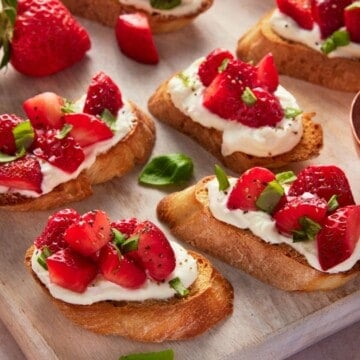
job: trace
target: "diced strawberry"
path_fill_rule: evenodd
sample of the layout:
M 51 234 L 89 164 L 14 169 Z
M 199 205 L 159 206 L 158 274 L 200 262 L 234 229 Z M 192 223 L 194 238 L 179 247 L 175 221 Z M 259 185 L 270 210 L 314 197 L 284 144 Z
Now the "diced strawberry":
M 108 75 L 101 71 L 94 75 L 92 79 L 88 89 L 83 112 L 97 116 L 95 115 L 101 115 L 105 109 L 106 109 L 116 117 L 118 112 L 123 105 L 122 96 L 119 88 Z
M 247 126 L 251 127 L 256 128 L 264 126 L 274 126 L 283 119 L 284 113 L 279 100 L 276 96 L 262 88 L 258 87 L 251 90 L 256 99 L 255 103 L 251 104 L 245 106 L 238 112 L 235 120 Z
M 353 252 L 356 245 L 360 238 L 360 205 L 352 205 L 337 209 L 334 213 L 330 214 L 323 223 L 323 227 L 317 235 L 317 245 L 319 262 L 323 270 L 327 270 L 335 266 L 349 258 Z
M 344 172 L 336 166 L 332 165 L 310 165 L 302 170 L 298 175 L 296 180 L 291 185 L 289 189 L 288 194 L 292 196 L 297 196 L 307 192 L 315 194 L 319 197 L 323 198 L 328 202 L 333 195 L 337 195 L 337 200 L 340 207 L 355 204 L 349 183 Z
M 124 219 L 116 221 L 111 223 L 111 227 L 116 229 L 121 232 L 121 233 L 127 237 L 131 236 L 131 234 L 132 234 L 139 223 L 137 219 L 135 218 L 130 218 L 128 219 Z
M 2 114 L 0 117 L 0 152 L 11 155 L 15 154 L 16 150 L 16 146 L 15 139 L 13 134 L 13 130 L 18 124 L 22 122 L 22 119 L 13 114 Z
M 49 256 L 46 260 L 47 265 L 51 282 L 64 288 L 81 293 L 85 291 L 89 284 L 93 281 L 97 274 L 97 265 L 89 259 L 82 256 L 70 248 L 68 247 L 57 252 Z
M 75 140 L 71 136 L 67 136 L 64 138 L 58 138 L 58 130 L 53 129 L 42 132 L 38 132 L 33 148 L 33 154 L 66 172 L 71 173 L 78 169 L 80 165 L 84 160 L 85 156 L 83 150 Z
M 43 231 L 37 238 L 34 243 L 37 248 L 42 249 L 45 245 L 49 248 L 52 253 L 54 253 L 61 249 L 68 247 L 68 243 L 64 239 L 64 232 L 70 225 L 74 223 L 80 219 L 80 215 L 73 209 L 68 208 L 68 209 L 59 210 L 49 217 L 48 221 Z
M 227 208 L 232 209 L 253 210 L 257 210 L 256 202 L 261 193 L 265 188 L 269 182 L 275 179 L 274 173 L 269 170 L 265 168 L 259 167 L 253 167 L 242 174 L 238 179 L 229 196 L 227 204 Z
M 356 1 L 349 6 L 345 8 L 344 15 L 345 26 L 349 34 L 351 41 L 358 43 L 360 43 L 360 1 Z
M 40 165 L 38 161 L 35 157 L 28 155 L 26 156 L 7 163 L 0 163 L 0 185 L 11 188 L 13 190 L 19 189 L 20 190 L 27 190 L 34 191 L 40 194 L 42 193 L 41 187 L 43 176 L 41 170 Z
M 64 99 L 56 94 L 52 92 L 44 92 L 26 100 L 23 104 L 23 108 L 34 128 L 54 128 L 59 129 L 62 127 L 64 122 L 62 108 L 64 105 Z
M 132 235 L 139 235 L 137 251 L 143 266 L 154 280 L 161 281 L 165 280 L 175 268 L 176 263 L 173 249 L 164 234 L 156 225 L 149 221 L 144 221 L 137 226 Z
M 203 85 L 207 87 L 221 71 L 219 71 L 221 66 L 226 59 L 231 60 L 235 57 L 227 50 L 222 49 L 218 48 L 211 52 L 199 66 L 198 74 Z
M 73 113 L 65 115 L 65 123 L 72 125 L 72 130 L 71 128 L 70 134 L 81 147 L 85 147 L 92 144 L 105 140 L 112 138 L 114 134 L 106 123 L 100 119 L 93 115 L 85 113 Z
M 329 37 L 333 32 L 337 30 L 344 25 L 344 9 L 354 0 L 311 0 L 312 13 L 314 20 L 319 26 L 322 39 Z
M 319 198 L 316 196 L 307 197 L 309 196 L 297 196 L 289 199 L 281 209 L 274 213 L 273 217 L 275 221 L 276 226 L 280 233 L 287 235 L 292 235 L 294 231 L 301 230 L 302 227 L 300 221 L 301 218 L 306 217 L 317 223 L 321 223 L 321 221 L 325 218 L 327 210 L 327 202 L 323 199 Z
M 314 21 L 311 10 L 311 0 L 276 0 L 279 10 L 283 13 L 289 16 L 301 27 L 308 30 L 312 30 Z
M 275 65 L 273 56 L 270 52 L 261 59 L 257 65 L 257 76 L 259 81 L 265 89 L 270 92 L 274 92 L 277 88 L 279 84 L 279 77 L 277 69 Z
M 64 234 L 64 239 L 69 245 L 72 248 L 81 254 L 86 256 L 94 253 L 99 250 L 112 239 L 112 234 L 109 220 L 105 212 L 98 210 L 94 210 L 83 215 L 80 219 L 69 226 Z
M 139 13 L 123 14 L 118 17 L 115 28 L 115 33 L 118 45 L 120 49 L 125 55 L 138 62 L 146 64 L 157 64 L 159 61 L 159 57 L 149 24 L 148 19 L 146 15 L 138 12 Z
M 122 255 L 118 249 L 112 243 L 108 243 L 100 250 L 99 265 L 100 273 L 108 280 L 126 288 L 134 289 L 138 288 L 143 285 L 146 280 L 146 275 L 145 270 L 138 266 L 133 262 Z

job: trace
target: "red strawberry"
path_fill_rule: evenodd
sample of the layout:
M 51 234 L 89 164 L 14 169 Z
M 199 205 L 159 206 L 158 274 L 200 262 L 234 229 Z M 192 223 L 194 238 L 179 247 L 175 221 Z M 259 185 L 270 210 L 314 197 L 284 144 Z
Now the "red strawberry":
M 64 233 L 67 228 L 72 224 L 80 219 L 80 215 L 73 209 L 64 209 L 56 212 L 52 215 L 49 218 L 45 228 L 41 234 L 37 238 L 34 243 L 37 248 L 41 249 L 45 246 L 49 247 L 50 251 L 54 253 L 61 249 L 68 247 L 68 245 L 64 239 Z
M 357 0 L 357 2 L 355 2 L 351 5 L 345 8 L 344 15 L 345 26 L 349 34 L 351 41 L 355 42 L 360 43 L 360 4 Z
M 64 115 L 62 111 L 62 107 L 64 106 L 64 99 L 56 94 L 51 92 L 45 92 L 28 99 L 23 103 L 23 108 L 29 119 L 34 128 L 52 128 L 61 129 L 64 123 Z
M 40 194 L 42 193 L 41 187 L 43 175 L 42 176 L 40 165 L 37 159 L 32 156 L 28 155 L 26 156 L 10 162 L 4 163 L 0 163 L 0 185 L 14 189 L 27 190 L 34 191 Z
M 120 108 L 123 106 L 122 97 L 120 90 L 110 77 L 104 73 L 100 71 L 93 77 L 88 89 L 83 112 L 97 116 L 95 115 L 101 115 L 105 109 L 106 109 L 115 116 L 116 116 Z
M 132 235 L 139 235 L 138 244 L 138 250 L 137 248 L 138 255 L 141 259 L 142 264 L 147 271 L 150 277 L 158 281 L 163 281 L 169 276 L 174 269 L 176 264 L 174 252 L 169 242 L 161 230 L 156 225 L 149 221 L 144 221 L 137 226 Z
M 84 160 L 85 156 L 83 151 L 79 145 L 71 136 L 67 136 L 64 138 L 59 138 L 57 137 L 59 133 L 54 129 L 43 132 L 38 132 L 34 146 L 33 154 L 66 172 L 71 173 L 78 169 L 80 165 Z
M 270 92 L 274 92 L 277 88 L 279 84 L 279 78 L 277 69 L 275 65 L 273 56 L 270 52 L 261 59 L 257 65 L 257 75 L 258 79 L 262 86 Z
M 16 150 L 16 146 L 15 139 L 13 134 L 13 130 L 18 124 L 22 122 L 22 119 L 13 114 L 2 114 L 0 117 L 0 152 L 11 155 L 15 154 Z
M 53 283 L 70 290 L 81 293 L 85 291 L 89 284 L 93 281 L 97 274 L 97 265 L 89 259 L 82 256 L 68 247 L 57 252 L 51 255 L 46 259 L 50 280 Z
M 228 51 L 220 48 L 216 48 L 218 49 L 213 50 L 199 66 L 198 74 L 204 86 L 209 86 L 219 72 L 219 68 L 223 63 L 224 59 L 233 60 L 233 55 Z
M 138 224 L 139 224 L 137 219 L 135 218 L 128 218 L 130 219 L 125 219 L 116 221 L 111 223 L 111 227 L 116 229 L 121 232 L 121 233 L 127 237 L 131 236 Z
M 64 234 L 64 239 L 70 246 L 72 248 L 83 255 L 87 256 L 93 254 L 101 248 L 112 239 L 111 229 L 109 220 L 105 212 L 99 210 L 95 210 L 85 214 L 77 221 L 68 227 Z
M 71 114 L 66 114 L 64 118 L 66 123 L 72 125 L 72 130 L 71 128 L 70 134 L 81 147 L 85 147 L 92 144 L 105 140 L 112 138 L 114 134 L 105 122 L 93 115 L 84 113 L 73 113 Z
M 305 192 L 309 192 L 323 198 L 327 201 L 334 195 L 337 195 L 337 200 L 340 207 L 355 204 L 351 189 L 345 174 L 341 169 L 333 165 L 312 165 L 303 169 L 298 175 L 296 180 L 291 185 L 288 194 L 291 196 L 297 196 L 302 194 Z
M 138 288 L 143 285 L 146 280 L 146 274 L 144 270 L 133 262 L 122 255 L 118 249 L 112 243 L 108 243 L 100 250 L 99 265 L 100 273 L 108 280 L 126 288 L 134 289 Z
M 319 25 L 320 29 L 321 37 L 324 39 L 330 36 L 333 32 L 337 30 L 344 25 L 344 11 L 345 7 L 352 3 L 353 0 L 311 0 L 312 14 L 315 22 Z
M 319 232 L 317 236 L 317 245 L 319 261 L 323 270 L 326 270 L 342 262 L 351 256 L 360 237 L 360 205 L 353 205 L 340 208 L 326 218 L 323 224 L 323 228 Z
M 313 23 L 314 23 L 311 10 L 311 0 L 276 0 L 279 10 L 283 13 L 291 17 L 295 21 L 296 21 L 299 26 L 310 31 L 313 27 Z
M 56 0 L 19 0 L 18 3 L 15 23 L 13 24 L 10 16 L 5 18 L 5 28 L 6 30 L 4 35 L 5 41 L 3 45 L 5 54 L 2 65 L 5 65 L 9 57 L 12 65 L 21 73 L 31 76 L 46 76 L 62 70 L 81 60 L 90 48 L 90 40 L 86 31 L 75 19 L 60 1 Z M 10 55 L 7 50 L 10 39 Z M 13 36 L 10 35 L 13 30 Z
M 275 175 L 269 170 L 265 168 L 259 167 L 253 167 L 242 174 L 238 179 L 229 196 L 227 204 L 227 208 L 232 209 L 253 210 L 257 210 L 256 202 L 261 193 L 265 188 L 269 182 L 275 180 Z
M 130 14 L 123 14 L 119 16 L 115 28 L 115 33 L 118 45 L 121 51 L 127 56 L 138 62 L 146 64 L 157 64 L 159 61 L 159 57 L 149 24 L 147 16 L 142 13 L 134 13 Z
M 280 209 L 273 215 L 277 229 L 282 233 L 288 235 L 292 235 L 293 231 L 301 230 L 302 226 L 299 220 L 304 217 L 310 218 L 312 220 L 317 223 L 321 223 L 326 215 L 327 209 L 327 202 L 323 199 L 321 199 L 315 196 L 310 197 L 300 196 L 295 197 L 288 197 L 288 202 Z

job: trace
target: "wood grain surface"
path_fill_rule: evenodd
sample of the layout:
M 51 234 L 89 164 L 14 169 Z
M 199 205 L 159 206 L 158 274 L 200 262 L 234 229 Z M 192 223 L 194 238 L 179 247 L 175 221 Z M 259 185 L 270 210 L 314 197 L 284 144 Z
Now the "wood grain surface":
M 360 278 L 356 279 L 341 289 L 329 292 L 301 293 L 287 293 L 263 284 L 243 273 L 212 258 L 214 264 L 233 284 L 235 291 L 235 308 L 231 317 L 201 337 L 189 341 L 158 344 L 143 344 L 116 337 L 97 335 L 77 327 L 62 316 L 37 287 L 23 265 L 23 259 L 25 251 L 42 229 L 51 211 L 33 213 L 14 213 L 0 212 L 0 316 L 26 356 L 30 359 L 117 359 L 120 355 L 134 352 L 159 350 L 172 347 L 178 359 L 278 359 L 286 357 L 330 334 L 360 319 Z M 43 91 L 53 91 L 70 99 L 76 99 L 85 92 L 92 75 L 99 70 L 105 70 L 120 86 L 124 97 L 133 100 L 145 110 L 148 99 L 157 86 L 172 73 L 185 67 L 195 59 L 206 54 L 216 47 L 224 47 L 234 51 L 237 39 L 262 15 L 273 7 L 273 1 L 218 0 L 210 10 L 185 29 L 175 33 L 155 36 L 161 60 L 157 66 L 141 65 L 123 56 L 117 47 L 113 29 L 80 19 L 81 23 L 88 29 L 92 40 L 92 48 L 82 63 L 53 76 L 39 79 L 27 78 L 9 68 L 0 74 L 0 113 L 22 113 L 21 104 L 25 99 Z M 359 148 L 354 142 L 348 120 L 351 101 L 355 94 L 333 91 L 298 80 L 281 76 L 281 83 L 297 96 L 302 109 L 317 112 L 316 120 L 323 126 L 325 144 L 321 155 L 311 163 L 336 164 L 341 166 L 348 175 L 357 202 L 360 202 L 360 185 Z M 127 176 L 95 187 L 94 195 L 90 199 L 70 205 L 82 213 L 94 208 L 104 209 L 112 219 L 133 216 L 150 219 L 156 222 L 155 208 L 158 201 L 168 192 L 175 189 L 156 189 L 137 185 L 137 180 L 141 167 Z M 157 138 L 153 156 L 173 152 L 183 152 L 192 157 L 195 167 L 193 183 L 212 172 L 216 160 L 191 140 L 163 124 L 156 122 Z M 307 164 L 302 163 L 291 167 L 296 170 Z

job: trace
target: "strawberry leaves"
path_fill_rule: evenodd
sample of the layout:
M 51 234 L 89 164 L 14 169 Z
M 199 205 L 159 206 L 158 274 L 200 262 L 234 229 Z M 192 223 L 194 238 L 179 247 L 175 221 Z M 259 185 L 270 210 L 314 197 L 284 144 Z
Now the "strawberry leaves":
M 3 57 L 0 63 L 0 69 L 7 65 L 10 59 L 11 48 L 10 44 L 13 37 L 13 30 L 15 25 L 16 15 L 17 0 L 2 0 L 2 4 L 3 10 L 0 14 L 0 49 L 3 48 Z

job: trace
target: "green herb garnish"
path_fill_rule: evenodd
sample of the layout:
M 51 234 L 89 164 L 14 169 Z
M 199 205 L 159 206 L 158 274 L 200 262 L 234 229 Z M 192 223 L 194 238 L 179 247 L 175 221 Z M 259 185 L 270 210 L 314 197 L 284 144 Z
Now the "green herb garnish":
M 225 58 L 222 62 L 220 66 L 218 68 L 218 72 L 220 73 L 224 71 L 227 67 L 228 64 L 230 60 L 229 58 Z
M 242 101 L 247 105 L 249 105 L 250 106 L 255 104 L 257 100 L 257 98 L 250 88 L 248 87 L 247 86 L 241 96 Z
M 186 75 L 182 72 L 181 72 L 176 75 L 176 76 L 180 78 L 183 83 L 184 86 L 187 87 L 191 87 L 191 81 L 190 77 Z
M 64 124 L 64 125 L 57 135 L 54 137 L 61 140 L 62 139 L 66 138 L 66 137 L 71 131 L 73 127 L 73 125 L 69 124 Z
M 189 290 L 186 288 L 178 277 L 175 278 L 169 281 L 169 283 L 170 287 L 174 289 L 176 292 L 178 296 L 184 297 L 188 295 L 189 294 Z
M 219 189 L 220 191 L 224 191 L 228 189 L 230 186 L 230 185 L 227 174 L 225 172 L 220 166 L 216 164 L 215 167 L 215 173 L 217 180 L 219 184 Z
M 261 193 L 256 201 L 256 204 L 257 208 L 270 214 L 272 213 L 278 203 L 285 192 L 283 188 L 277 180 L 274 180 L 269 182 L 265 188 Z
M 115 125 L 116 123 L 117 117 L 112 114 L 108 109 L 104 109 L 101 115 L 101 119 L 107 124 L 112 131 L 115 131 L 116 129 Z
M 125 240 L 121 245 L 121 253 L 125 253 L 139 249 L 138 248 L 138 242 L 140 237 L 139 235 L 135 235 Z
M 326 54 L 328 54 L 333 51 L 338 47 L 345 46 L 349 44 L 350 42 L 350 36 L 347 30 L 337 30 L 329 37 L 325 40 L 321 46 L 321 51 Z
M 64 100 L 64 105 L 61 107 L 61 111 L 65 114 L 72 113 L 76 113 L 74 103 L 66 99 L 62 99 Z
M 299 219 L 299 224 L 301 225 L 301 229 L 293 231 L 293 242 L 297 242 L 309 240 L 314 240 L 317 234 L 321 229 L 321 225 L 320 224 L 305 216 Z
M 174 353 L 172 349 L 162 350 L 164 351 L 155 352 L 141 353 L 125 355 L 120 357 L 119 360 L 173 360 L 174 358 Z
M 285 171 L 287 172 L 283 172 L 276 174 L 276 180 L 282 185 L 294 182 L 296 179 L 297 178 L 293 171 Z
M 34 141 L 35 133 L 31 123 L 29 119 L 20 123 L 12 130 L 17 150 L 20 151 L 23 149 L 28 149 Z
M 301 114 L 303 111 L 299 109 L 290 107 L 288 107 L 284 109 L 285 118 L 290 119 L 290 118 L 294 118 Z
M 152 7 L 156 9 L 167 10 L 173 9 L 181 4 L 181 0 L 151 0 L 150 3 Z
M 339 206 L 338 199 L 337 201 L 338 196 L 336 195 L 332 195 L 328 202 L 328 211 L 331 211 L 329 212 L 336 210 Z
M 37 261 L 45 270 L 48 270 L 47 263 L 46 264 L 46 259 L 52 254 L 50 249 L 46 246 L 44 246 L 41 251 L 40 255 L 38 256 Z
M 120 249 L 121 245 L 126 241 L 126 236 L 121 232 L 115 228 L 111 228 L 112 232 L 114 236 L 114 237 L 113 241 L 116 247 Z

